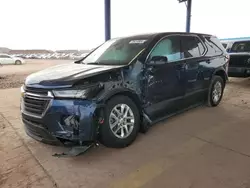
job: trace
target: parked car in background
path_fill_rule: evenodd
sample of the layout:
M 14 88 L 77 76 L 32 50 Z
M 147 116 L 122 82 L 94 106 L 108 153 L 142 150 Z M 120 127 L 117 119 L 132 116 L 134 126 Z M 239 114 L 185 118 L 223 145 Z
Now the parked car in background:
M 9 64 L 9 65 L 11 64 L 20 65 L 24 63 L 24 61 L 21 57 L 17 57 L 5 54 L 0 54 L 0 65 L 5 65 Z
M 130 145 L 136 138 L 139 131 L 146 132 L 152 124 L 171 116 L 204 103 L 211 107 L 218 106 L 222 98 L 227 79 L 228 55 L 217 37 L 205 34 L 187 33 L 155 33 L 112 39 L 99 46 L 82 59 L 75 62 L 52 67 L 33 74 L 27 77 L 24 85 L 21 89 L 21 108 L 22 118 L 27 134 L 36 139 L 45 143 L 56 144 L 67 142 L 72 142 L 80 145 L 98 140 L 106 146 L 121 148 Z
M 228 75 L 231 77 L 249 77 L 250 75 L 250 40 L 241 40 L 237 41 L 233 41 L 228 43 L 228 46 L 226 50 L 227 50 L 230 56 L 230 60 L 229 64 Z

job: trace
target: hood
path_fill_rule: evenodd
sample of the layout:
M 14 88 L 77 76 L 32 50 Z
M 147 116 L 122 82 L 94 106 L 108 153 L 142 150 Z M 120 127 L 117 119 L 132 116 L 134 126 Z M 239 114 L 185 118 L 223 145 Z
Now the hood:
M 123 67 L 124 65 L 120 66 L 100 65 L 89 65 L 85 64 L 67 63 L 68 64 L 63 64 L 51 67 L 38 72 L 32 74 L 27 77 L 25 81 L 25 85 L 30 86 L 34 85 L 49 86 L 57 86 L 62 87 L 66 85 L 68 86 L 72 85 L 75 81 L 93 76 L 102 73 Z

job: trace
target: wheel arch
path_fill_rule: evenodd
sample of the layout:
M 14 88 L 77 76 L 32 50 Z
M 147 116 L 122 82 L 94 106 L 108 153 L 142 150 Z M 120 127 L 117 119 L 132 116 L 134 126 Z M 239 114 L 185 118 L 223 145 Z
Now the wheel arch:
M 137 94 L 129 89 L 124 88 L 120 88 L 112 91 L 106 92 L 99 94 L 98 98 L 97 99 L 102 105 L 99 106 L 101 107 L 97 109 L 98 113 L 103 110 L 103 108 L 107 102 L 111 99 L 116 96 L 125 96 L 131 99 L 135 104 L 138 110 L 140 115 L 140 119 L 142 119 L 143 113 L 142 108 L 142 104 L 141 100 Z
M 130 90 L 131 89 L 121 88 L 123 89 L 119 89 L 106 93 L 104 93 L 99 97 L 99 101 L 102 101 L 103 104 L 107 103 L 110 99 L 116 96 L 121 95 L 129 97 L 136 105 L 139 111 L 143 110 L 142 109 L 141 105 L 141 101 L 139 97 L 135 92 Z
M 220 68 L 222 69 L 219 69 L 215 70 L 213 76 L 216 76 L 214 75 L 218 76 L 222 77 L 222 78 L 224 82 L 225 85 L 228 79 L 228 77 L 224 69 Z

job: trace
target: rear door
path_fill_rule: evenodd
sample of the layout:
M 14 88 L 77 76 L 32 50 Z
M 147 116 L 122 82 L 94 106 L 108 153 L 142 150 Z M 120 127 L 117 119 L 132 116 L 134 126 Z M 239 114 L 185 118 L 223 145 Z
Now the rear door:
M 207 59 L 203 57 L 202 57 L 205 52 L 205 48 L 203 44 L 200 39 L 196 36 L 182 36 L 181 39 L 181 43 L 183 55 L 187 65 L 186 68 L 186 77 L 187 81 L 186 86 L 186 94 L 190 94 L 194 93 L 199 92 L 205 88 L 204 82 L 203 71 L 205 69 L 204 64 L 206 63 Z

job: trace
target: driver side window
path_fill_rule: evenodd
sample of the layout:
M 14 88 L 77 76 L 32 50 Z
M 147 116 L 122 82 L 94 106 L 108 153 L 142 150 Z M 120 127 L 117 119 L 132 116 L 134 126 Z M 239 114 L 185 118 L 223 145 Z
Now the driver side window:
M 162 40 L 155 46 L 150 55 L 150 59 L 155 56 L 163 56 L 168 58 L 168 62 L 170 62 L 177 61 L 181 59 L 180 45 L 180 41 L 179 37 L 175 36 L 171 36 Z

